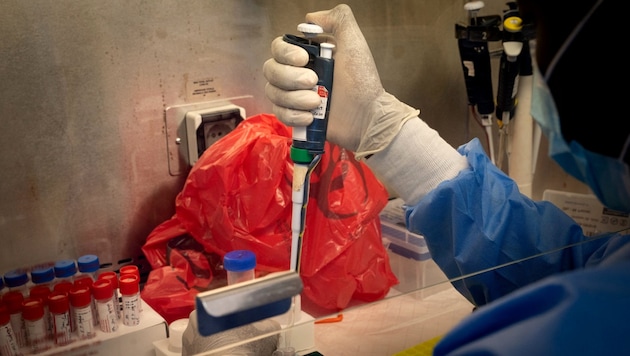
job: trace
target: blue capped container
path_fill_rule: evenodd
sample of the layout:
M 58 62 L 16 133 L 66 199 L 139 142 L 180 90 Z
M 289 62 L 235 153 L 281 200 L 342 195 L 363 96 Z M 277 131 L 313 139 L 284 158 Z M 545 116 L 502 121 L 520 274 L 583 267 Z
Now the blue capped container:
M 255 278 L 256 256 L 251 250 L 235 250 L 225 254 L 223 261 L 224 268 L 227 273 L 227 281 L 228 285 L 254 279 Z
M 78 258 L 77 261 L 78 269 L 81 274 L 86 274 L 90 276 L 93 280 L 97 280 L 97 273 L 100 267 L 100 262 L 98 256 L 90 254 L 84 255 Z
M 31 281 L 36 285 L 48 285 L 52 284 L 55 279 L 55 274 L 53 265 L 47 265 L 43 266 L 37 266 L 32 269 L 30 273 L 31 275 Z

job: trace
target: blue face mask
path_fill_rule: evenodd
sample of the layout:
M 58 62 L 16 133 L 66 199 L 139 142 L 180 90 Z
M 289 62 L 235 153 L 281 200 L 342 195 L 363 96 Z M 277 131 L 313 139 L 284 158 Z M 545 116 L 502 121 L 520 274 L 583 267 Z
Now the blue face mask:
M 568 143 L 564 140 L 560 127 L 559 116 L 551 93 L 538 69 L 535 68 L 533 83 L 531 115 L 538 123 L 549 142 L 549 156 L 553 159 L 568 173 L 589 186 L 595 194 L 606 207 L 625 212 L 630 212 L 630 175 L 628 165 L 624 163 L 622 159 L 627 151 L 630 140 L 626 140 L 623 151 L 617 159 L 589 151 L 575 141 Z
M 549 156 L 553 159 L 568 173 L 589 186 L 597 197 L 606 207 L 624 212 L 630 212 L 630 178 L 629 167 L 623 160 L 630 144 L 630 137 L 627 138 L 624 146 L 617 159 L 590 151 L 574 140 L 568 144 L 564 139 L 560 126 L 559 114 L 551 93 L 546 83 L 558 61 L 593 13 L 604 0 L 599 0 L 573 31 L 551 61 L 544 77 L 535 65 L 534 71 L 531 114 L 538 123 L 549 141 Z M 529 47 L 535 50 L 535 43 Z M 536 58 L 533 52 L 531 58 Z

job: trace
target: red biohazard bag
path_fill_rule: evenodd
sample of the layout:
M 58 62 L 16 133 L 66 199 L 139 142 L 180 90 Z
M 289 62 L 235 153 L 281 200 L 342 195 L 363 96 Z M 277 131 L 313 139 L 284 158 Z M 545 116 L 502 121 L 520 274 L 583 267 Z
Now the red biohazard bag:
M 254 251 L 257 257 L 257 274 L 289 269 L 291 244 L 291 191 L 293 164 L 290 158 L 291 130 L 268 113 L 247 118 L 234 130 L 207 149 L 190 172 L 183 188 L 176 198 L 176 211 L 174 216 L 154 229 L 148 237 L 142 249 L 153 269 L 170 268 L 180 274 L 180 290 L 182 298 L 190 298 L 190 311 L 194 308 L 194 299 L 190 297 L 189 289 L 201 290 L 203 285 L 211 285 L 211 277 L 201 276 L 201 283 L 195 281 L 196 276 L 181 260 L 199 266 L 211 255 L 222 256 L 231 250 L 246 249 Z M 330 310 L 343 310 L 352 300 L 371 301 L 383 298 L 398 281 L 390 269 L 388 256 L 382 244 L 379 214 L 387 202 L 388 196 L 386 190 L 365 165 L 355 159 L 352 153 L 332 144 L 326 143 L 325 151 L 320 162 L 312 174 L 303 242 L 300 273 L 304 284 L 303 303 Z M 203 247 L 204 253 L 191 254 L 189 249 L 185 254 L 187 259 L 179 258 L 179 267 L 173 266 L 172 256 L 167 255 L 169 241 L 181 235 L 189 235 Z M 151 284 L 164 283 L 164 279 L 151 281 L 151 274 L 141 296 L 150 304 L 160 297 L 160 288 L 152 288 Z

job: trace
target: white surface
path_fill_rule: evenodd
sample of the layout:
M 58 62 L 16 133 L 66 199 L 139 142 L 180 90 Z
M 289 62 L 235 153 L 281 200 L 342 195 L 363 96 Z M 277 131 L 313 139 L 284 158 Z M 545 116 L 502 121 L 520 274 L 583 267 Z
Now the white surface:
M 452 287 L 424 298 L 411 294 L 394 297 L 359 308 L 343 312 L 343 321 L 335 323 L 315 324 L 315 350 L 325 355 L 346 356 L 387 356 L 402 351 L 438 336 L 442 336 L 472 311 L 472 305 Z

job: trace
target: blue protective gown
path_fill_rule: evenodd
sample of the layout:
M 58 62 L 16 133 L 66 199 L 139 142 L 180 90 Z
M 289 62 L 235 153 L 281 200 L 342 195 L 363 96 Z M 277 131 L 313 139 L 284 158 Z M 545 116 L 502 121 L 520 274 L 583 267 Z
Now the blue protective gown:
M 466 156 L 471 168 L 461 172 L 456 178 L 442 183 L 415 206 L 407 208 L 406 216 L 408 229 L 424 235 L 433 258 L 450 279 L 467 275 L 471 276 L 452 282 L 458 291 L 479 308 L 443 338 L 434 350 L 435 354 L 490 355 L 630 355 L 630 235 L 612 234 L 598 238 L 585 238 L 579 224 L 549 202 L 536 202 L 519 193 L 516 183 L 490 162 L 478 140 L 474 139 L 458 150 Z M 531 256 L 539 256 L 516 263 L 512 263 Z M 487 269 L 494 269 L 486 272 L 474 274 Z

